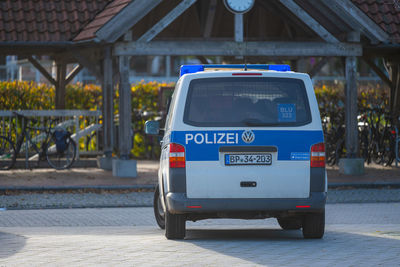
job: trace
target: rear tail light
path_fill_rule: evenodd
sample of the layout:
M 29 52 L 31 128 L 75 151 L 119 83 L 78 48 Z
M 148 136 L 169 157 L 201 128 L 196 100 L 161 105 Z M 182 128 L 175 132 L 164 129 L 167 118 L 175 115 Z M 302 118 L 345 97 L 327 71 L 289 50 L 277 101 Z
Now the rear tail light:
M 169 151 L 170 149 L 169 156 L 170 168 L 185 168 L 185 148 L 181 145 L 173 143 L 172 142 L 169 146 Z
M 311 148 L 311 156 L 310 163 L 311 167 L 325 167 L 325 147 L 324 143 L 320 143 L 313 145 Z

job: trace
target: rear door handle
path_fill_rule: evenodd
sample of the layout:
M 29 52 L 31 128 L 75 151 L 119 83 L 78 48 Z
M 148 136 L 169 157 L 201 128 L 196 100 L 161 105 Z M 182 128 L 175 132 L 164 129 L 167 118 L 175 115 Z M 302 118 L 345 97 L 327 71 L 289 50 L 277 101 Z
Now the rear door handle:
M 242 181 L 241 183 L 240 181 L 240 186 L 243 187 L 255 187 L 257 186 L 257 182 L 253 181 Z

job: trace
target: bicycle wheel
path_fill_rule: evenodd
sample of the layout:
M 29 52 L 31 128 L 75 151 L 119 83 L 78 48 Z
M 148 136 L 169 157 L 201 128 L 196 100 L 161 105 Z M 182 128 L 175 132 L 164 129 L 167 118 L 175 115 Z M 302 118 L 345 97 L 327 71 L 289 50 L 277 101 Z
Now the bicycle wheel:
M 396 161 L 399 162 L 400 162 L 400 137 L 398 137 L 398 138 L 395 145 L 396 145 L 395 149 L 395 153 L 397 150 Z
M 360 154 L 363 159 L 364 157 L 364 162 L 368 163 L 369 165 L 371 161 L 369 155 L 369 146 L 368 131 L 362 130 L 359 138 L 360 142 Z
M 6 137 L 2 136 L 0 136 L 0 170 L 6 170 L 10 169 L 14 166 L 16 159 L 15 155 L 15 151 L 13 143 Z
M 64 169 L 71 167 L 74 162 L 76 154 L 77 147 L 75 141 L 71 138 L 67 138 L 66 142 L 67 144 L 66 149 L 63 151 L 57 151 L 56 147 L 55 138 L 53 135 L 49 142 L 46 151 L 46 156 L 48 163 L 51 167 L 59 170 Z
M 395 158 L 394 146 L 395 146 L 394 138 L 392 138 L 388 133 L 387 135 L 386 133 L 385 138 L 383 141 L 383 149 L 382 162 L 384 166 L 391 166 L 392 163 Z
M 371 157 L 372 161 L 376 164 L 381 164 L 382 162 L 382 158 L 383 154 L 381 150 L 378 142 L 374 141 L 373 141 L 371 145 Z

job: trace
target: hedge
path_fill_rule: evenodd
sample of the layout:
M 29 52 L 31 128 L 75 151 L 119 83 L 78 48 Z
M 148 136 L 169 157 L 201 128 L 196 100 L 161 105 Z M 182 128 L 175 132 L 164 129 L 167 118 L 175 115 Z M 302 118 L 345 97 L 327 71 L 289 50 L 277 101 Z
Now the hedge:
M 152 82 L 147 83 L 141 82 L 132 85 L 132 105 L 133 113 L 132 117 L 134 132 L 134 148 L 131 153 L 136 157 L 141 158 L 147 158 L 156 157 L 159 152 L 158 146 L 152 145 L 159 142 L 153 138 L 145 136 L 143 130 L 145 120 L 156 116 L 158 109 L 157 105 L 158 97 L 158 89 L 162 86 L 171 86 L 171 84 Z M 38 84 L 34 82 L 20 81 L 0 81 L 0 110 L 50 110 L 55 108 L 54 100 L 55 92 L 54 87 L 44 84 Z M 102 94 L 100 86 L 92 84 L 84 85 L 80 83 L 66 85 L 66 109 L 75 109 L 92 110 L 101 109 L 102 101 Z M 114 103 L 115 114 L 118 114 L 119 102 L 119 97 L 118 90 L 115 90 Z M 152 115 L 145 118 L 141 116 L 142 111 L 147 111 Z M 84 145 L 83 143 L 79 145 L 83 149 Z M 155 147 L 155 152 L 151 149 Z
M 169 84 L 153 82 L 146 83 L 141 82 L 132 85 L 132 113 L 134 132 L 134 148 L 131 153 L 138 158 L 153 158 L 158 156 L 159 152 L 158 140 L 144 135 L 143 130 L 145 120 L 157 116 L 158 89 L 162 86 L 171 86 L 174 84 Z M 9 81 L 0 81 L 0 110 L 13 110 L 34 109 L 39 110 L 54 109 L 54 87 L 43 84 L 37 84 L 33 82 Z M 101 87 L 93 84 L 85 85 L 79 83 L 66 86 L 66 109 L 78 109 L 93 110 L 100 109 L 102 101 Z M 319 104 L 321 116 L 335 116 L 344 114 L 344 106 L 345 100 L 343 86 L 337 85 L 315 85 L 315 91 Z M 359 110 L 362 111 L 367 108 L 378 108 L 385 109 L 388 103 L 388 91 L 384 89 L 382 85 L 373 83 L 359 88 L 358 100 Z M 114 100 L 115 110 L 115 114 L 118 114 L 118 90 L 116 90 Z M 151 116 L 143 117 L 142 111 L 148 111 Z

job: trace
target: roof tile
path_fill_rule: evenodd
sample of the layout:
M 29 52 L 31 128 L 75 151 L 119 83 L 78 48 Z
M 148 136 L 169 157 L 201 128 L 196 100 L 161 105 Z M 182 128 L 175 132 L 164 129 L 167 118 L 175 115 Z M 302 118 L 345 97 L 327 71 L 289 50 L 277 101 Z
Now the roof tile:
M 111 3 L 101 12 L 89 23 L 86 26 L 74 39 L 74 41 L 81 41 L 90 39 L 95 37 L 95 33 L 105 24 L 131 2 L 133 2 L 130 0 L 115 0 Z
M 49 42 L 72 41 L 87 24 L 93 20 L 112 0 L 55 0 L 51 1 L 45 0 L 4 0 L 0 2 L 0 42 L 8 42 L 12 41 L 25 42 L 36 41 Z
M 0 2 L 0 42 L 8 42 L 12 41 L 25 42 L 35 41 L 50 42 L 75 41 L 87 40 L 95 37 L 95 33 L 106 23 L 134 0 L 20 0 L 4 0 Z M 390 1 L 386 0 L 350 0 L 386 32 L 390 35 L 392 42 L 396 43 L 400 43 L 400 6 L 396 6 L 397 0 Z
M 371 19 L 385 31 L 389 36 L 391 42 L 396 43 L 400 43 L 400 6 L 399 1 L 395 0 L 391 1 L 381 0 L 350 0 Z

